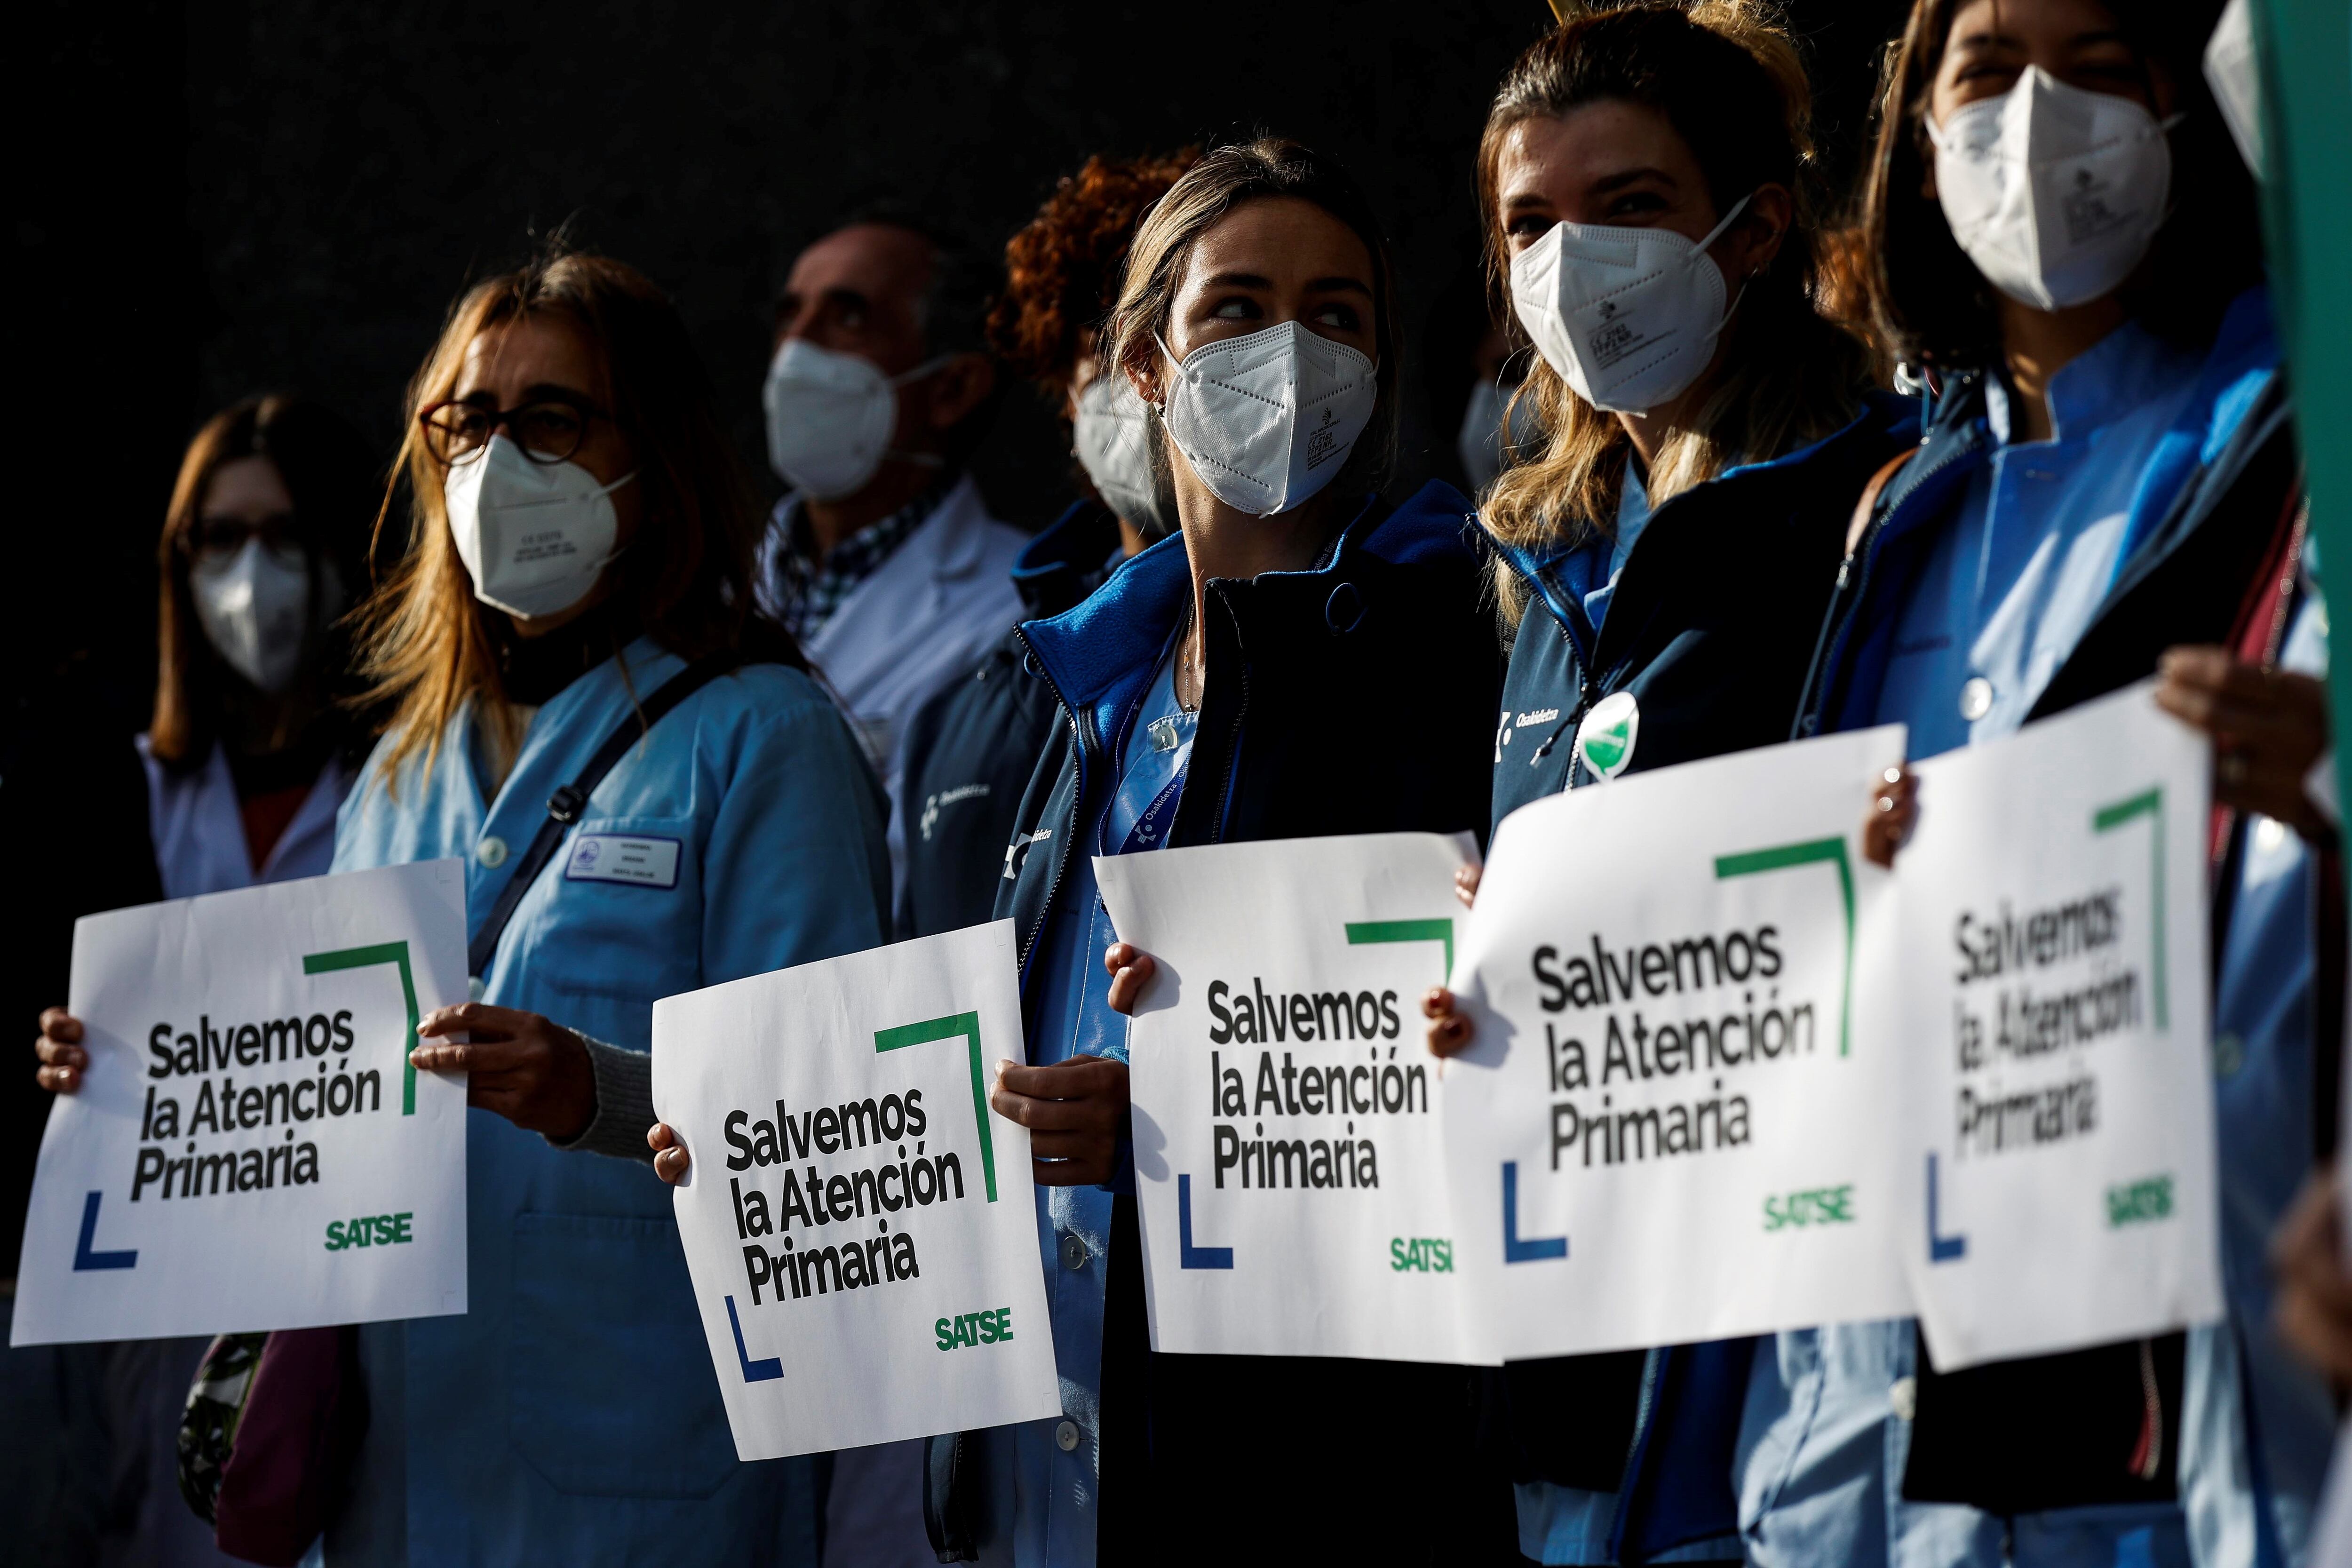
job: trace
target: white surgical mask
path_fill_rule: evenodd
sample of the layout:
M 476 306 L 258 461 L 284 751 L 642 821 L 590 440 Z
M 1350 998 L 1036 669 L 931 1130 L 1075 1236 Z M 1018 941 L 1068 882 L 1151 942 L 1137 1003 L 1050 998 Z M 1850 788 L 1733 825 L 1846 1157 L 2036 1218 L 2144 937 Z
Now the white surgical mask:
M 445 480 L 445 502 L 456 546 L 481 601 L 526 618 L 558 613 L 586 595 L 615 552 L 617 521 L 610 493 L 636 477 L 634 471 L 607 485 L 573 462 L 535 463 L 508 437 L 499 433 L 482 451 L 451 466 Z
M 276 696 L 290 687 L 299 674 L 307 634 L 310 624 L 310 580 L 305 557 L 299 548 L 268 549 L 258 537 L 248 537 L 239 550 L 224 556 L 199 555 L 191 567 L 190 584 L 198 622 L 207 640 L 228 666 L 257 689 Z M 322 579 L 331 569 L 322 563 Z
M 1472 387 L 1457 437 L 1457 453 L 1475 494 L 1492 485 L 1514 455 L 1533 448 L 1538 437 L 1531 398 L 1517 397 L 1517 388 L 1507 389 L 1491 380 L 1480 379 Z
M 2228 0 L 2203 56 L 2203 72 L 2214 100 L 2247 167 L 2258 179 L 2262 177 L 2263 155 L 2261 120 L 2261 92 L 2249 0 Z
M 1162 493 L 1153 470 L 1150 411 L 1123 372 L 1114 370 L 1097 374 L 1077 395 L 1074 429 L 1074 453 L 1104 502 L 1118 516 L 1154 540 L 1171 531 L 1176 522 L 1173 506 Z
M 1513 309 L 1542 358 L 1592 407 L 1605 411 L 1642 413 L 1673 401 L 1695 383 L 1710 362 L 1730 307 L 1727 279 L 1706 249 L 1738 216 L 1750 200 L 1744 196 L 1704 238 L 1696 241 L 1667 228 L 1559 223 L 1510 263 Z
M 2137 100 L 2064 84 L 2038 67 L 2029 67 L 2008 94 L 1956 110 L 1940 125 L 1929 123 L 1939 202 L 1956 241 L 1986 279 L 2007 297 L 2042 310 L 2063 309 L 2103 297 L 2119 286 L 2138 264 L 2166 216 L 2171 163 L 2164 126 Z
M 801 338 L 785 342 L 772 361 L 762 394 L 771 464 L 778 475 L 807 497 L 822 501 L 849 496 L 866 485 L 888 454 L 898 416 L 896 388 L 936 372 L 950 356 L 940 355 L 897 377 L 889 377 L 868 359 L 828 350 Z M 899 453 L 910 460 L 939 464 L 936 455 Z
M 1323 489 L 1339 473 L 1373 412 L 1377 398 L 1375 363 L 1357 351 L 1322 337 L 1297 321 L 1284 321 L 1255 333 L 1202 345 L 1179 362 L 1160 413 L 1171 437 L 1202 482 L 1223 502 L 1252 516 L 1272 515 L 1296 507 Z

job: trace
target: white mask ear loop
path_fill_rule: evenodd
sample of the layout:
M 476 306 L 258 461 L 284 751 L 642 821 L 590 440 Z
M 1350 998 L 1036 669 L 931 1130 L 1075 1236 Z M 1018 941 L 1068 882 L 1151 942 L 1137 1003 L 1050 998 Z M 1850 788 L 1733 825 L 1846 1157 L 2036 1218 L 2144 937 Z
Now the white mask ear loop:
M 1164 356 L 1181 375 L 1183 361 L 1168 345 L 1156 329 L 1151 333 L 1156 345 L 1160 347 Z M 1161 397 L 1159 403 L 1147 405 L 1164 420 L 1166 416 L 1166 405 L 1170 395 L 1167 385 L 1161 387 Z
M 1740 198 L 1704 239 L 1698 243 L 1694 252 L 1694 265 L 1697 258 L 1706 257 L 1709 247 L 1738 219 L 1752 200 L 1753 191 Z M 1718 339 L 1734 316 L 1754 275 L 1741 279 L 1738 289 L 1721 319 L 1707 335 L 1709 342 Z
M 957 357 L 953 352 L 936 355 L 895 377 L 887 378 L 887 384 L 894 390 L 934 374 Z M 882 457 L 919 466 L 936 468 L 944 467 L 946 460 L 940 454 L 911 451 L 887 446 Z

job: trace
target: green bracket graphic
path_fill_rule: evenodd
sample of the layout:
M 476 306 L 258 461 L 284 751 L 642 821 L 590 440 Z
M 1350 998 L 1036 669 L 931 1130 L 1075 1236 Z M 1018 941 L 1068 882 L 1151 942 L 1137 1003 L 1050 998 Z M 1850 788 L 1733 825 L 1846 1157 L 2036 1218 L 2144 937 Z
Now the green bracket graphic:
M 2159 786 L 2095 810 L 2093 816 L 2094 833 L 2105 833 L 2145 816 L 2152 818 L 2152 972 L 2154 982 L 2156 1024 L 2158 1030 L 2168 1032 L 2168 996 L 2165 903 L 2167 891 L 2163 791 Z
M 1349 945 L 1360 945 L 1433 941 L 1443 943 L 1445 962 L 1445 973 L 1450 977 L 1454 958 L 1453 921 L 1449 919 L 1349 922 L 1344 927 Z
M 966 1013 L 877 1031 L 875 1037 L 877 1053 L 960 1037 L 969 1041 L 971 1085 L 988 1202 L 992 1203 L 998 1198 L 992 1135 L 987 1107 L 978 1013 Z
M 414 1115 L 415 1107 L 415 1070 L 407 1055 L 416 1043 L 415 1031 L 420 1018 L 407 942 L 401 941 L 303 956 L 303 973 L 310 975 L 389 963 L 397 965 L 407 1012 L 408 1030 L 402 1051 L 404 1074 L 403 1088 L 403 1115 Z
M 1843 979 L 1840 1035 L 1840 1057 L 1850 1055 L 1850 1024 L 1856 918 L 1853 882 L 1845 838 L 1839 837 L 1719 857 L 1715 861 L 1717 878 L 1722 879 L 1821 863 L 1832 864 L 1837 871 L 1845 922 Z

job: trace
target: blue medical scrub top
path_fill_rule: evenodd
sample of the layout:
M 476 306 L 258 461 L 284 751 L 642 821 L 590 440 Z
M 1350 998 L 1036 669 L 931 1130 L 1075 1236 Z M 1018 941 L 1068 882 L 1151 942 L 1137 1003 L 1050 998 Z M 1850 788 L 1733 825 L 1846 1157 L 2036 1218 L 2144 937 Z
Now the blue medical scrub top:
M 1132 1191 L 1132 1172 L 1122 1149 L 1122 1168 L 1110 1186 L 1040 1186 L 1037 1190 L 1039 1234 L 1062 1396 L 1063 1418 L 992 1430 L 993 1472 L 1012 1479 L 1012 1560 L 1023 1568 L 1088 1568 L 1095 1563 L 1099 1481 L 1099 1405 L 1105 1297 L 1113 1196 Z M 1085 1054 L 1126 1062 L 1128 1018 L 1111 1010 L 1103 952 L 1116 939 L 1093 872 L 1092 855 L 1139 852 L 1164 847 L 1189 767 L 1198 715 L 1183 710 L 1173 689 L 1175 642 L 1171 639 L 1118 747 L 1118 773 L 1101 813 L 1083 840 L 1090 852 L 1069 857 L 1066 887 L 1048 921 L 1037 958 L 1044 979 L 1035 1028 L 1029 1041 L 1030 1065 L 1048 1065 Z M 1001 1562 L 998 1552 L 983 1549 L 982 1562 Z
M 2053 434 L 2048 441 L 2014 441 L 2009 396 L 1997 377 L 1987 378 L 1987 417 L 1996 449 L 1971 479 L 1923 567 L 1900 616 L 1874 720 L 1906 723 L 1912 760 L 2013 733 L 2076 645 L 2152 519 L 2160 518 L 2186 473 L 2160 458 L 2175 423 L 2192 409 L 2206 356 L 2178 349 L 2130 321 L 2059 370 L 2046 387 Z M 1759 1349 L 1736 1463 L 1750 1562 L 1771 1565 L 1826 1563 L 2075 1568 L 2186 1563 L 2187 1542 L 2178 1504 L 2057 1510 L 2007 1521 L 1960 1505 L 1909 1503 L 1899 1498 L 1916 1381 L 1914 1323 L 1909 1319 L 1784 1332 Z
M 1997 447 L 1971 479 L 1954 521 L 1936 542 L 1898 625 L 1875 717 L 1910 726 L 1909 754 L 1914 761 L 2013 732 L 2083 635 L 2125 559 L 2134 503 L 2158 446 L 2195 395 L 2202 355 L 2169 345 L 2137 323 L 2128 322 L 2054 374 L 2046 391 L 2053 438 L 2020 444 L 2011 439 L 2010 398 L 1998 378 L 1987 378 L 1987 417 Z
M 815 1496 L 807 1460 L 742 1464 L 737 1458 L 677 1238 L 669 1191 L 645 1164 L 556 1149 L 486 1110 L 467 1112 L 468 1312 L 363 1330 L 373 1412 L 352 1509 L 329 1542 L 332 1561 L 442 1565 L 647 1562 L 814 1564 Z M 603 1041 L 647 1051 L 656 997 L 874 946 L 886 938 L 890 877 L 882 794 L 847 725 L 806 675 L 777 665 L 752 665 L 714 680 L 662 719 L 595 789 L 574 831 L 674 838 L 681 845 L 673 885 L 568 879 L 562 851 L 520 900 L 486 977 L 485 1001 L 539 1013 Z M 336 871 L 457 856 L 467 863 L 469 921 L 480 921 L 546 816 L 545 802 L 683 661 L 640 637 L 623 656 L 583 676 L 536 711 L 503 786 L 486 791 L 489 761 L 467 714 L 454 721 L 433 758 L 411 760 L 393 786 L 373 759 L 341 811 Z

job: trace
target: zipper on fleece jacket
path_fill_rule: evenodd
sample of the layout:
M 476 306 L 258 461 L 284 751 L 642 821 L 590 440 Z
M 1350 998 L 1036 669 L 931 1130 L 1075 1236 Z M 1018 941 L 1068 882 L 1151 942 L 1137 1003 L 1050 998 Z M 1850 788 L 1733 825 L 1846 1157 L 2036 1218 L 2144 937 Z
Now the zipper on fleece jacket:
M 1021 936 L 1018 961 L 1018 985 L 1025 992 L 1034 949 L 1067 870 L 1068 835 L 1073 833 L 1085 799 L 1091 726 L 1091 712 L 1083 712 L 1069 701 L 1026 634 L 1025 626 L 1015 626 L 1029 659 L 1070 719 L 1076 750 L 1076 782 L 1068 817 L 1055 828 L 1065 835 L 1063 858 L 1057 860 L 1035 923 Z

